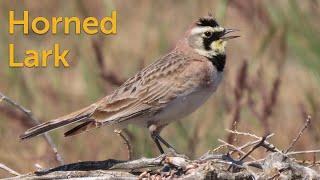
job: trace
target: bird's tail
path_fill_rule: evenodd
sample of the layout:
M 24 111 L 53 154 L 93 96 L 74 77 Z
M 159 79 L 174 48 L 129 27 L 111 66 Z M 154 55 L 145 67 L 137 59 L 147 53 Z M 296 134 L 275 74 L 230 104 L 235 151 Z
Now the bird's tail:
M 21 140 L 26 139 L 34 137 L 40 135 L 44 133 L 61 127 L 78 122 L 83 122 L 90 121 L 89 117 L 90 118 L 91 117 L 95 110 L 95 106 L 90 106 L 85 108 L 65 116 L 46 122 L 38 125 L 29 129 L 23 134 L 20 137 Z

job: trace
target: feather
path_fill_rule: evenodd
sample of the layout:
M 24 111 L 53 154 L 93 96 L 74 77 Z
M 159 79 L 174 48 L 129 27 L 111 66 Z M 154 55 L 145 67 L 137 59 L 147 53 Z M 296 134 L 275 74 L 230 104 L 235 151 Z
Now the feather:
M 90 106 L 88 107 L 83 109 L 75 112 L 69 115 L 58 118 L 47 122 L 43 123 L 31 128 L 28 130 L 23 134 L 20 137 L 22 140 L 34 137 L 58 128 L 71 124 L 81 121 L 85 121 L 88 120 L 94 111 L 95 110 L 94 106 Z
M 87 121 L 75 127 L 64 133 L 64 135 L 65 137 L 70 136 L 71 136 L 82 133 L 89 130 L 92 126 L 95 126 L 94 120 L 90 120 L 92 121 Z
M 209 16 L 205 17 L 199 18 L 198 22 L 196 24 L 199 26 L 205 26 L 218 27 L 219 25 L 215 19 L 211 16 Z

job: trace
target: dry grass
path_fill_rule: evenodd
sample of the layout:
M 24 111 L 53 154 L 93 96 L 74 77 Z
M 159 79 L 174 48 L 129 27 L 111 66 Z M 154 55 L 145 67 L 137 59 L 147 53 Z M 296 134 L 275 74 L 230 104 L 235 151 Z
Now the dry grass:
M 101 76 L 102 71 L 116 75 L 118 82 L 131 76 L 142 67 L 152 62 L 170 49 L 193 20 L 212 11 L 224 26 L 241 29 L 241 38 L 229 43 L 227 67 L 222 85 L 203 107 L 179 123 L 172 124 L 163 131 L 163 135 L 180 151 L 189 155 L 198 156 L 218 145 L 218 138 L 229 136 L 223 129 L 230 128 L 234 115 L 232 113 L 239 102 L 237 130 L 254 133 L 262 136 L 266 130 L 275 133 L 278 137 L 272 141 L 281 148 L 287 147 L 299 129 L 304 124 L 305 114 L 311 114 L 313 120 L 309 128 L 295 146 L 296 150 L 319 149 L 320 133 L 320 125 L 319 70 L 317 62 L 311 58 L 320 57 L 316 52 L 320 47 L 308 37 L 314 34 L 314 39 L 319 39 L 319 31 L 320 27 L 316 19 L 320 13 L 318 1 L 300 1 L 302 19 L 290 14 L 294 6 L 285 1 L 270 3 L 266 1 L 251 1 L 243 5 L 240 1 L 168 1 L 150 1 L 144 0 L 138 3 L 119 1 L 44 1 L 40 3 L 28 0 L 20 3 L 6 0 L 0 2 L 0 22 L 2 22 L 0 45 L 0 53 L 3 58 L 0 62 L 0 91 L 30 109 L 41 122 L 60 116 L 87 105 L 109 93 L 116 87 L 115 83 Z M 14 36 L 8 36 L 8 9 L 13 9 L 21 13 L 25 8 L 31 11 L 31 17 L 40 16 L 104 16 L 109 15 L 112 8 L 118 11 L 118 35 L 102 37 L 85 35 L 77 36 L 51 35 L 35 36 L 37 35 L 23 36 L 18 33 Z M 57 165 L 43 139 L 39 138 L 24 142 L 19 141 L 17 136 L 27 129 L 18 119 L 2 110 L 6 106 L 1 102 L 0 123 L 0 161 L 19 172 L 27 172 L 34 169 L 33 165 L 37 163 L 44 167 Z M 70 138 L 64 138 L 61 130 L 51 132 L 53 139 L 66 162 L 75 162 L 79 160 L 100 160 L 109 158 L 126 159 L 127 150 L 120 138 L 112 131 L 104 128 Z M 63 48 L 70 49 L 69 59 L 73 59 L 71 68 L 67 69 L 48 68 L 44 69 L 9 69 L 7 63 L 9 42 L 15 43 L 17 50 L 16 54 L 20 59 L 25 49 L 34 49 L 51 48 L 54 42 L 60 42 Z M 134 157 L 158 155 L 156 149 L 146 131 L 133 127 L 129 127 L 129 134 L 134 150 Z M 250 88 L 246 88 L 237 102 L 235 92 L 239 85 L 239 70 L 245 58 L 247 62 L 247 80 L 251 84 Z M 102 38 L 103 64 L 104 68 L 100 68 L 92 41 Z M 294 20 L 299 21 L 303 27 L 299 29 Z M 189 147 L 195 147 L 191 152 L 183 152 Z M 245 142 L 241 137 L 237 137 L 237 143 Z M 301 30 L 313 27 L 312 32 Z M 317 22 L 310 25 L 308 21 Z M 16 165 L 17 158 L 21 163 Z M 313 159 L 311 155 L 305 158 Z M 277 78 L 280 83 L 276 86 Z

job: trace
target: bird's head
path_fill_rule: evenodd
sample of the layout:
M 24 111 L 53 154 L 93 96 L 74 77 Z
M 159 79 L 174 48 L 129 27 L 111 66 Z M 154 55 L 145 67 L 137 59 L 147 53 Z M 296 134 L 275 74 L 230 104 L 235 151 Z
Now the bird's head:
M 211 15 L 201 18 L 197 21 L 194 24 L 188 32 L 187 31 L 186 38 L 187 42 L 190 47 L 194 49 L 197 53 L 210 59 L 220 55 L 225 55 L 225 47 L 228 40 L 233 39 L 239 37 L 239 36 L 228 35 L 236 30 L 232 29 L 225 28 L 219 25 L 216 20 Z

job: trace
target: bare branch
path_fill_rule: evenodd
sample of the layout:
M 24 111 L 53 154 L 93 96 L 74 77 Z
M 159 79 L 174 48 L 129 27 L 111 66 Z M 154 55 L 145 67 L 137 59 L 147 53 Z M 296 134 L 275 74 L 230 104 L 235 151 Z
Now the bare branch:
M 245 154 L 240 158 L 240 161 L 243 161 L 246 157 L 250 156 L 251 153 L 256 149 L 263 145 L 266 139 L 266 137 L 262 137 L 264 138 L 261 138 L 260 142 L 258 143 L 254 146 Z
M 17 176 L 21 175 L 20 174 L 12 169 L 1 163 L 0 164 L 0 169 L 2 169 L 13 175 Z
M 246 136 L 251 137 L 256 139 L 260 139 L 262 138 L 258 136 L 250 133 L 248 132 L 240 132 L 236 130 L 224 129 L 228 132 L 234 134 Z
M 132 160 L 133 156 L 133 153 L 132 146 L 128 138 L 125 136 L 123 131 L 121 130 L 115 130 L 114 132 L 118 134 L 124 141 L 124 145 L 125 144 L 127 148 L 128 160 Z
M 137 179 L 135 175 L 132 174 L 127 172 L 115 171 L 108 171 L 97 170 L 93 171 L 59 171 L 44 175 L 41 176 L 31 173 L 19 176 L 14 177 L 9 179 L 13 180 L 17 180 L 24 179 L 30 180 L 39 179 L 76 179 L 80 178 L 97 179 L 113 179 L 122 180 L 133 179 Z
M 251 137 L 258 140 L 246 143 L 253 147 L 247 152 L 240 150 L 246 146 L 237 147 L 222 140 L 218 140 L 224 145 L 234 150 L 239 152 L 243 155 L 239 160 L 235 160 L 230 156 L 230 152 L 226 154 L 217 154 L 210 151 L 206 153 L 198 159 L 192 161 L 187 157 L 165 154 L 159 156 L 155 158 L 142 158 L 134 160 L 125 161 L 121 160 L 110 159 L 103 161 L 90 161 L 80 162 L 59 166 L 51 169 L 38 171 L 35 174 L 31 173 L 14 177 L 13 179 L 40 179 L 75 178 L 80 177 L 91 178 L 99 178 L 108 179 L 112 178 L 121 179 L 186 179 L 206 179 L 209 177 L 216 177 L 216 179 L 267 179 L 271 178 L 276 174 L 270 172 L 277 172 L 279 176 L 289 179 L 296 177 L 319 179 L 319 173 L 309 167 L 299 164 L 296 159 L 287 156 L 301 153 L 319 153 L 320 150 L 304 151 L 291 152 L 287 154 L 282 153 L 281 151 L 277 152 L 270 151 L 263 159 L 256 160 L 250 155 L 254 150 L 260 147 L 271 146 L 266 144 L 266 140 L 273 135 L 270 135 L 262 138 L 253 134 L 234 131 L 229 133 L 234 133 Z M 251 157 L 252 161 L 245 161 L 246 157 Z M 257 168 L 254 172 L 251 167 Z
M 244 132 L 234 131 L 226 129 L 227 132 L 228 130 L 228 132 L 240 135 L 248 136 L 253 138 L 257 139 L 256 141 L 248 142 L 245 144 L 239 147 L 239 149 L 243 149 L 247 147 L 249 147 L 255 145 L 261 141 L 262 137 L 260 137 L 256 135 L 250 133 Z M 282 152 L 274 146 L 274 145 L 267 141 L 266 140 L 272 137 L 273 135 L 274 137 L 274 133 L 271 134 L 265 137 L 266 139 L 263 144 L 262 146 L 273 152 Z
M 248 154 L 237 147 L 224 141 L 220 139 L 217 140 L 222 143 L 223 144 L 224 144 L 229 147 L 238 152 L 242 154 L 243 155 L 244 155 Z M 248 157 L 252 159 L 252 160 L 256 160 L 254 157 L 250 156 Z
M 311 120 L 311 116 L 308 116 L 306 120 L 305 121 L 304 125 L 300 130 L 296 137 L 294 138 L 289 146 L 284 152 L 285 154 L 289 152 L 294 146 L 296 143 L 300 138 L 303 134 L 303 133 L 305 130 L 310 124 Z
M 209 151 L 211 152 L 216 152 L 225 147 L 229 147 L 225 144 L 222 144 L 220 145 L 214 149 L 212 150 Z
M 6 96 L 2 93 L 0 91 L 0 97 L 1 101 L 5 101 L 6 102 L 26 115 L 29 118 L 26 120 L 32 121 L 30 122 L 34 125 L 37 125 L 41 123 L 33 116 L 32 112 L 19 104 L 13 100 Z M 46 133 L 44 133 L 43 136 L 49 146 L 52 150 L 55 156 L 56 161 L 60 164 L 64 164 L 63 159 L 61 156 L 58 152 L 56 146 L 52 140 L 52 138 Z
M 9 104 L 25 114 L 25 115 L 29 117 L 30 121 L 31 121 L 35 124 L 39 124 L 39 121 L 35 119 L 35 118 L 31 112 L 31 111 L 18 104 L 18 103 L 6 96 L 2 93 L 0 92 L 1 101 L 0 102 L 3 101 L 7 102 Z
M 128 161 L 110 159 L 103 161 L 87 161 L 69 164 L 56 167 L 51 169 L 43 170 L 36 172 L 36 174 L 41 175 L 47 174 L 52 172 L 61 171 L 83 171 L 109 169 L 114 169 L 129 170 L 145 168 L 149 167 L 160 166 L 165 157 L 165 155 L 161 155 L 161 156 L 154 158 L 143 158 L 145 157 L 136 160 Z
M 295 151 L 286 153 L 286 155 L 294 155 L 301 154 L 316 153 L 320 153 L 320 150 L 307 150 L 305 151 Z

